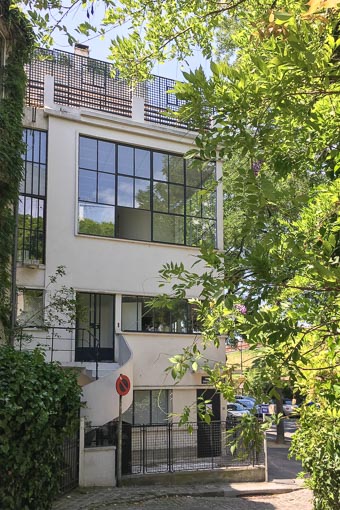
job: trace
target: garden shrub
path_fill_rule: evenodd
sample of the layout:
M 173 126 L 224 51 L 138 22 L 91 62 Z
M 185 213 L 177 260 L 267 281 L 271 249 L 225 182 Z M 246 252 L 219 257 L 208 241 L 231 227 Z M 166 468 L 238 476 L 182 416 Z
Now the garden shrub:
M 63 368 L 57 363 L 46 363 L 43 354 L 38 350 L 31 352 L 19 352 L 8 346 L 0 348 L 0 492 L 1 508 L 8 510 L 47 510 L 51 508 L 52 502 L 58 491 L 58 479 L 61 463 L 61 447 L 65 438 L 76 431 L 79 424 L 80 395 L 81 389 L 77 384 L 75 372 Z

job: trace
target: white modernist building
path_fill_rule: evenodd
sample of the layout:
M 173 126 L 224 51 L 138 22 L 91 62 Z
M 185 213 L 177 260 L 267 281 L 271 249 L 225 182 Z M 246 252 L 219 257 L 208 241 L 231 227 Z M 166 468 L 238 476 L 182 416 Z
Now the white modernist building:
M 180 413 L 184 406 L 196 402 L 204 389 L 204 374 L 188 372 L 177 385 L 165 370 L 169 365 L 169 358 L 199 339 L 194 306 L 186 300 L 169 309 L 150 308 L 150 299 L 159 293 L 159 271 L 165 262 L 182 263 L 189 269 L 195 260 L 201 238 L 210 241 L 218 248 L 223 249 L 222 189 L 210 194 L 201 194 L 208 180 L 222 175 L 219 162 L 205 163 L 184 159 L 183 155 L 194 145 L 195 132 L 162 114 L 167 108 L 178 109 L 176 96 L 166 92 L 173 87 L 173 81 L 158 77 L 133 91 L 118 77 L 112 77 L 110 64 L 89 58 L 84 47 L 79 47 L 75 54 L 57 51 L 40 50 L 27 68 L 28 78 L 24 133 L 27 150 L 25 156 L 25 176 L 21 190 L 18 219 L 18 254 L 17 258 L 18 320 L 31 327 L 31 343 L 45 346 L 47 359 L 51 357 L 66 366 L 78 367 L 86 406 L 83 411 L 86 420 L 94 426 L 104 425 L 118 416 L 118 398 L 115 383 L 118 376 L 123 373 L 130 378 L 132 389 L 123 399 L 124 420 L 133 424 L 167 423 L 169 413 Z M 80 317 L 74 322 L 41 329 L 45 317 L 39 311 L 48 305 L 51 293 L 60 285 L 73 289 L 81 306 Z M 224 363 L 225 357 L 224 344 L 219 348 L 211 347 L 207 354 L 213 360 Z M 217 419 L 225 419 L 224 407 L 215 395 L 214 410 Z M 67 274 L 55 283 L 49 281 L 59 266 L 64 266 Z M 198 419 L 193 407 L 192 422 Z

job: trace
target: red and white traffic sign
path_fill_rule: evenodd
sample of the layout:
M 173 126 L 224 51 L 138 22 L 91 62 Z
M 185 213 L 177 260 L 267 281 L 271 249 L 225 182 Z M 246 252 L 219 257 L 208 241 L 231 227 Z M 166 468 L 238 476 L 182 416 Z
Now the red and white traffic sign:
M 131 383 L 129 377 L 125 375 L 122 374 L 117 378 L 116 383 L 116 388 L 117 392 L 120 396 L 124 396 L 128 394 L 130 390 L 131 386 Z

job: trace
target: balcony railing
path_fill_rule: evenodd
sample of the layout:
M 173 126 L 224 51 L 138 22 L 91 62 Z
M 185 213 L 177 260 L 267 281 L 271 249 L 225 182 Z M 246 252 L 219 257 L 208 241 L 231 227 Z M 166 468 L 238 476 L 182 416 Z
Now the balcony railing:
M 188 125 L 176 119 L 166 115 L 167 111 L 177 112 L 183 101 L 177 99 L 175 95 L 169 92 L 175 86 L 175 80 L 156 76 L 150 80 L 138 85 L 133 92 L 127 82 L 121 78 L 114 68 L 112 64 L 87 57 L 58 50 L 37 49 L 34 54 L 31 61 L 26 67 L 27 78 L 26 105 L 34 107 L 44 107 L 44 77 L 48 75 L 54 77 L 54 103 L 61 105 L 78 108 L 86 108 L 130 118 L 132 117 L 132 96 L 142 97 L 144 101 L 144 121 L 185 129 L 188 129 Z

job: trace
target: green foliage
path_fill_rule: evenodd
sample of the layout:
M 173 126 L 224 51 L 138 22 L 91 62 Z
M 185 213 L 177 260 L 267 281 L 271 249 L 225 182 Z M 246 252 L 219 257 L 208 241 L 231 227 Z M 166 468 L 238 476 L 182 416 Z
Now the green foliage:
M 22 162 L 21 155 L 24 148 L 22 142 L 22 116 L 25 91 L 26 77 L 24 70 L 24 63 L 28 61 L 30 52 L 33 42 L 32 32 L 24 18 L 17 10 L 9 10 L 10 0 L 5 0 L 0 7 L 0 13 L 8 31 L 10 42 L 9 53 L 5 66 L 1 68 L 0 81 L 0 323 L 9 328 L 9 312 L 8 292 L 10 285 L 10 274 L 9 267 L 12 251 L 14 232 L 14 205 L 17 201 L 22 173 Z
M 259 421 L 255 414 L 251 413 L 247 414 L 244 414 L 240 420 L 236 421 L 232 428 L 228 428 L 227 433 L 227 443 L 232 454 L 237 454 L 238 457 L 242 459 L 250 458 L 253 465 L 259 462 L 260 455 L 263 450 L 264 438 L 265 432 L 271 427 L 272 423 L 271 419 L 267 418 L 264 422 Z
M 0 469 L 1 473 L 0 490 L 0 499 L 4 508 L 11 510 L 46 510 L 50 508 L 58 489 L 58 475 L 61 465 L 61 448 L 64 438 L 77 430 L 81 391 L 73 372 L 63 369 L 57 364 L 47 364 L 39 351 L 29 352 L 20 352 L 8 347 L 1 347 L 0 352 Z
M 310 476 L 305 483 L 314 491 L 314 506 L 315 510 L 337 510 L 340 506 L 340 410 L 339 405 L 332 410 L 321 405 L 310 405 L 303 408 L 300 418 L 300 427 L 293 437 L 291 452 L 297 459 L 301 460 L 303 469 Z

